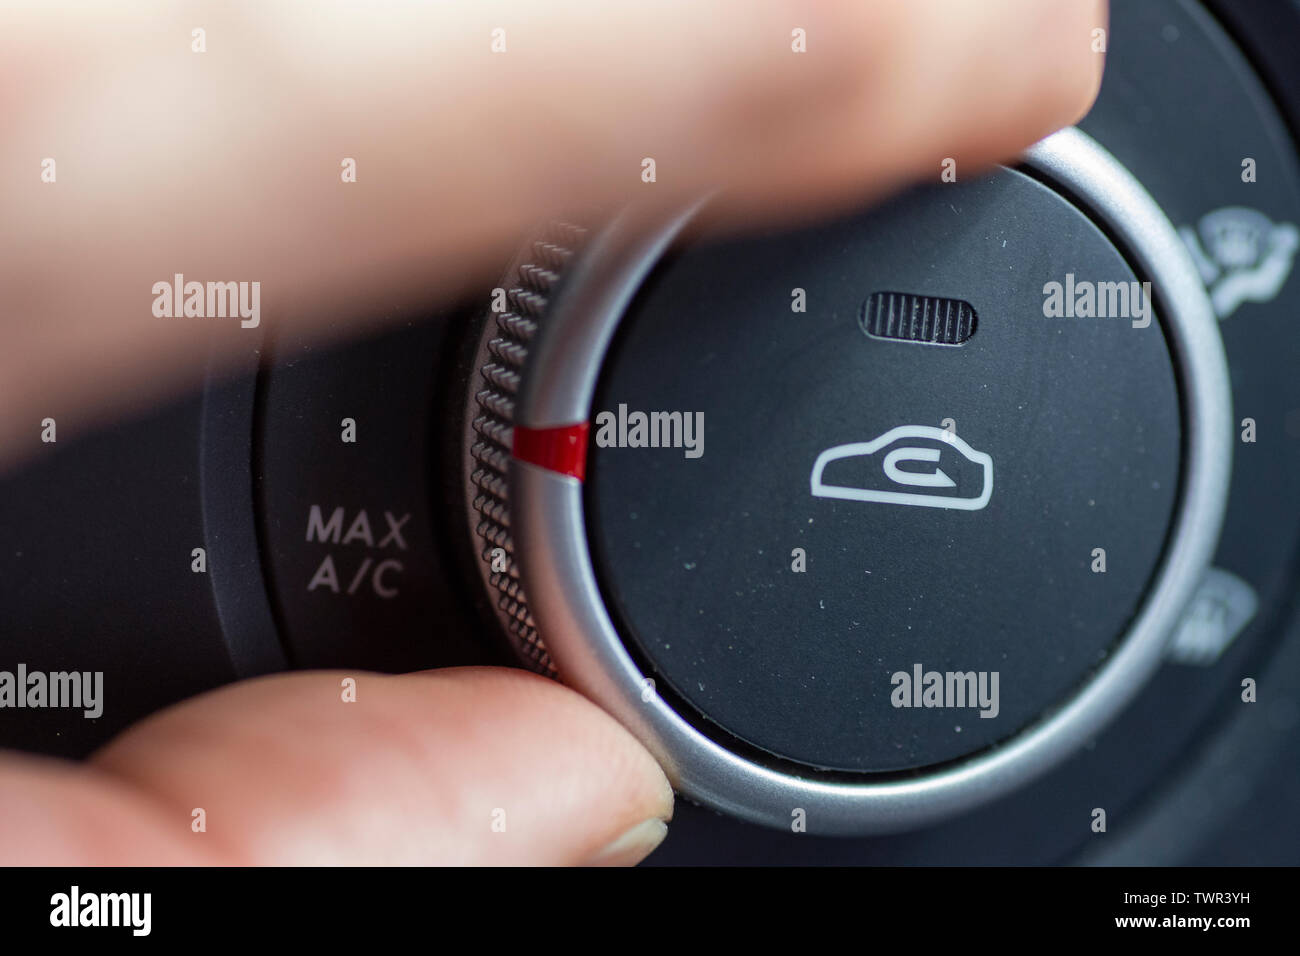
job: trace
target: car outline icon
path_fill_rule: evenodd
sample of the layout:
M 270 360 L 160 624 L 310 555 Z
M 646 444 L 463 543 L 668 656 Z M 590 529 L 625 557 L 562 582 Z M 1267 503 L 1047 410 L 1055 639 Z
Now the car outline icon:
M 813 497 L 974 511 L 984 509 L 990 500 L 993 484 L 993 464 L 990 454 L 977 451 L 962 439 L 946 430 L 935 426 L 905 425 L 895 427 L 872 441 L 835 446 L 819 453 L 809 481 Z M 970 461 L 981 466 L 984 480 L 981 494 L 974 498 L 873 490 L 826 484 L 823 480 L 824 469 L 832 462 L 847 458 L 868 456 L 900 439 L 920 438 L 944 442 L 954 447 Z M 897 467 L 900 461 L 939 462 L 939 449 L 923 447 L 902 447 L 886 455 L 881 467 L 886 477 L 893 483 L 915 487 L 955 487 L 955 482 L 936 466 L 932 472 L 904 472 Z

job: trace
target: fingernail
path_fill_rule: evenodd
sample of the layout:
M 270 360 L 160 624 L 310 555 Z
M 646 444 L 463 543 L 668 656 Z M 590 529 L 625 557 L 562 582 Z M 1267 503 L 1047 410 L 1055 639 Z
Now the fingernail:
M 629 829 L 587 860 L 583 865 L 594 867 L 632 866 L 641 861 L 662 843 L 667 834 L 667 824 L 662 820 L 655 818 L 641 822 Z

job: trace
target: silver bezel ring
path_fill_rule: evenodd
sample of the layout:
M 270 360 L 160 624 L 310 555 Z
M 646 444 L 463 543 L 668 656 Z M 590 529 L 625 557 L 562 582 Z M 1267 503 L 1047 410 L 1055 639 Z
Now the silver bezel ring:
M 564 681 L 604 707 L 632 731 L 661 763 L 673 785 L 693 800 L 752 821 L 787 828 L 796 809 L 804 810 L 808 832 L 846 835 L 890 832 L 924 825 L 996 798 L 1046 771 L 1100 731 L 1130 700 L 1160 666 L 1169 639 L 1213 555 L 1225 511 L 1232 446 L 1231 396 L 1226 360 L 1216 318 L 1193 263 L 1168 218 L 1139 182 L 1099 144 L 1073 127 L 1054 134 L 1029 149 L 1021 160 L 1030 171 L 1080 203 L 1117 241 L 1141 278 L 1150 279 L 1179 380 L 1184 424 L 1184 455 L 1180 496 L 1166 551 L 1131 628 L 1088 682 L 1050 714 L 990 749 L 914 777 L 876 782 L 839 782 L 800 777 L 741 757 L 705 735 L 653 693 L 607 613 L 589 552 L 581 481 L 515 459 L 511 466 L 512 510 L 520 570 L 535 620 Z M 628 217 L 615 221 L 592 240 L 559 291 L 532 353 L 516 410 L 516 424 L 539 430 L 588 422 L 597 380 L 613 333 L 647 274 L 697 210 L 693 206 L 661 220 L 652 228 Z

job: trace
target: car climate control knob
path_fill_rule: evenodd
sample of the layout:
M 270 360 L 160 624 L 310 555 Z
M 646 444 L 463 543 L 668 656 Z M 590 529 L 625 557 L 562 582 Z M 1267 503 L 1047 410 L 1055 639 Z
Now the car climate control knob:
M 497 619 L 529 666 L 557 676 L 611 711 L 648 746 L 686 797 L 754 821 L 824 833 L 873 833 L 918 825 L 987 801 L 1025 781 L 1088 740 L 1144 685 L 1218 540 L 1229 475 L 1231 424 L 1226 365 L 1213 310 L 1178 234 L 1139 183 L 1085 133 L 1066 129 L 1030 149 L 1020 162 L 963 182 L 922 186 L 878 207 L 807 228 L 716 240 L 697 229 L 708 200 L 654 222 L 627 215 L 600 226 L 557 226 L 521 254 L 478 335 L 464 430 L 467 530 Z

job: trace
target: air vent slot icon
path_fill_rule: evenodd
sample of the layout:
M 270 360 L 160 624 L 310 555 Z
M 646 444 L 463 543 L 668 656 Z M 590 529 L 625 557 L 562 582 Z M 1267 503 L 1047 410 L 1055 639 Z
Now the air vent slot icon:
M 966 342 L 976 333 L 978 317 L 972 305 L 962 300 L 895 292 L 878 292 L 871 295 L 864 306 L 860 320 L 861 327 L 867 335 L 874 338 L 934 345 L 959 346 Z

